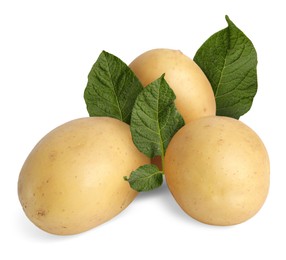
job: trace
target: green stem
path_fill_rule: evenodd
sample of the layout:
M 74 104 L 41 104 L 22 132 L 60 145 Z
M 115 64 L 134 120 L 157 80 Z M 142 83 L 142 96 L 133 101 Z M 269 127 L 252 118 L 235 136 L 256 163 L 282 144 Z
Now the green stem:
M 163 176 L 164 174 L 164 151 L 163 154 L 162 153 L 161 157 L 162 171 L 161 169 Z

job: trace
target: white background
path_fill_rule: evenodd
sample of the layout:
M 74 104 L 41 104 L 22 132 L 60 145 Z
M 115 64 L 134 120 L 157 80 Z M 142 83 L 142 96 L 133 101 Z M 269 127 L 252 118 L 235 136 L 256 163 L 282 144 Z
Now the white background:
M 212 1 L 155 0 L 133 1 L 122 0 L 80 1 L 30 1 L 0 0 L 0 102 L 1 124 L 0 145 L 1 159 L 0 206 L 1 244 L 0 259 L 15 259 L 20 256 L 29 259 L 164 259 L 252 259 L 286 259 L 285 239 L 286 225 L 285 201 L 286 197 L 285 148 L 285 97 L 286 93 L 285 78 L 285 45 L 285 9 L 282 5 L 283 1 L 220 0 Z M 165 185 L 156 191 L 140 194 L 126 210 L 110 221 L 90 231 L 75 236 L 57 236 L 48 234 L 34 226 L 24 215 L 17 197 L 17 181 L 20 169 L 29 152 L 44 135 L 58 125 L 75 118 L 88 116 L 83 97 L 83 92 L 86 85 L 88 72 L 102 50 L 113 53 L 127 63 L 146 50 L 159 47 L 179 49 L 191 57 L 205 40 L 213 33 L 227 26 L 225 19 L 226 14 L 253 42 L 258 53 L 258 71 L 259 89 L 250 112 L 240 119 L 255 130 L 263 140 L 269 152 L 271 163 L 271 188 L 266 203 L 257 215 L 245 223 L 229 227 L 218 227 L 202 224 L 190 218 L 177 205 Z

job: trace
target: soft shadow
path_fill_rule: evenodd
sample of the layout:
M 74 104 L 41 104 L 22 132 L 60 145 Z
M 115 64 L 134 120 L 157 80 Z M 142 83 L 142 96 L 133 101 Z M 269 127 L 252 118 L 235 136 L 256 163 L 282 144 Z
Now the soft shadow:
M 140 192 L 136 198 L 136 200 L 147 200 L 153 198 L 164 197 L 168 195 L 168 193 L 170 193 L 165 181 L 164 181 L 162 185 L 160 187 L 150 191 L 144 192 Z
M 67 236 L 63 235 L 59 235 L 51 234 L 41 229 L 36 226 L 22 213 L 22 214 L 18 213 L 15 217 L 15 226 L 21 235 L 21 236 L 25 237 L 30 240 L 37 242 L 45 241 L 46 242 L 56 242 L 68 239 L 70 239 L 78 235 L 71 235 Z
M 163 183 L 159 188 L 146 192 L 142 192 L 137 196 L 136 200 L 140 200 L 138 201 L 145 200 L 155 199 L 160 202 L 162 207 L 166 208 L 166 211 L 168 211 L 172 214 L 174 214 L 176 218 L 177 217 L 183 221 L 187 221 L 196 223 L 200 223 L 189 216 L 183 211 L 175 200 L 170 191 L 167 185 L 165 179 Z
M 170 191 L 167 185 L 165 179 L 164 182 L 161 187 L 158 188 L 152 191 L 147 192 L 143 192 L 138 195 L 136 199 L 141 200 L 148 200 L 154 198 L 161 203 L 161 206 L 166 209 L 166 211 L 173 215 L 174 217 L 178 219 L 178 221 L 184 221 L 185 223 L 189 223 L 190 225 L 194 225 L 199 227 L 202 228 L 211 229 L 209 230 L 221 228 L 222 229 L 228 229 L 234 227 L 232 226 L 219 226 L 211 225 L 200 222 L 197 220 L 193 218 L 183 211 L 183 210 L 176 201 Z

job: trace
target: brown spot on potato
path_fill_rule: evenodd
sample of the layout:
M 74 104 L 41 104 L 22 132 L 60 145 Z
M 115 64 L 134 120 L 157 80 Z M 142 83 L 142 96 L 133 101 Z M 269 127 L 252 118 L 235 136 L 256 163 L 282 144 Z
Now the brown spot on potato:
M 217 144 L 220 145 L 224 143 L 224 141 L 221 137 L 219 140 L 218 138 Z
M 46 211 L 41 209 L 37 211 L 37 216 L 42 217 L 46 215 Z
M 57 157 L 57 151 L 54 151 L 54 150 L 50 152 L 49 157 L 50 161 L 55 161 Z

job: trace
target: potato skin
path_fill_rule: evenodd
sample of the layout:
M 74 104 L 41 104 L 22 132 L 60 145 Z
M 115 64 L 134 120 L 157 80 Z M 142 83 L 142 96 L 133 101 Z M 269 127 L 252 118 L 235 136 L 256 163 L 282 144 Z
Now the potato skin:
M 270 166 L 268 154 L 263 143 L 256 133 L 242 122 L 231 118 L 225 117 L 214 116 L 210 117 L 205 117 L 194 121 L 186 125 L 177 132 L 171 141 L 166 151 L 165 164 L 165 175 L 168 186 L 175 199 L 183 210 L 192 217 L 204 223 L 215 225 L 233 225 L 246 221 L 257 213 L 265 202 L 268 193 L 270 181 Z
M 207 78 L 203 72 L 195 62 L 180 51 L 168 49 L 154 49 L 143 53 L 132 61 L 129 66 L 145 87 L 147 85 L 158 78 L 165 72 L 165 78 L 176 95 L 175 105 L 183 117 L 186 123 L 198 118 L 206 116 L 215 115 L 216 113 L 216 106 L 214 94 L 210 84 Z
M 18 183 L 18 193 L 21 204 L 28 218 L 40 228 L 50 233 L 61 235 L 80 233 L 95 227 L 114 217 L 129 205 L 137 194 L 122 177 L 144 164 L 150 163 L 150 159 L 138 151 L 132 141 L 128 125 L 116 119 L 104 117 L 90 117 L 72 120 L 56 128 L 46 135 L 33 149 L 26 160 L 20 172 Z

